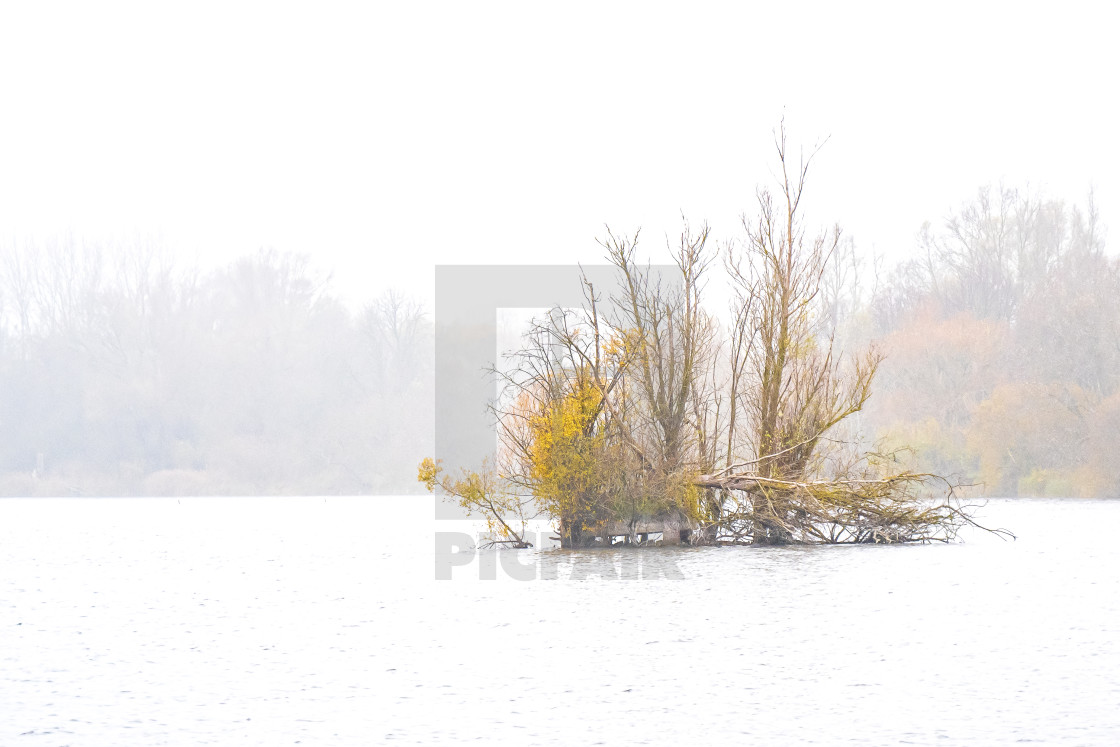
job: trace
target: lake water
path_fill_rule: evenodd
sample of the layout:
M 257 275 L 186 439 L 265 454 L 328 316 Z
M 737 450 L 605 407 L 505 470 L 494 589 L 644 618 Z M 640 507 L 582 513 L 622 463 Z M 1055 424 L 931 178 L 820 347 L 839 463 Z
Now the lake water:
M 114 745 L 624 744 L 1120 744 L 1120 545 L 1110 532 L 1120 525 L 1120 502 L 1056 500 L 991 501 L 980 518 L 1018 533 L 1014 543 L 971 531 L 954 546 L 635 549 L 580 552 L 535 550 L 445 555 L 463 524 L 433 521 L 430 498 L 0 499 L 0 745 Z

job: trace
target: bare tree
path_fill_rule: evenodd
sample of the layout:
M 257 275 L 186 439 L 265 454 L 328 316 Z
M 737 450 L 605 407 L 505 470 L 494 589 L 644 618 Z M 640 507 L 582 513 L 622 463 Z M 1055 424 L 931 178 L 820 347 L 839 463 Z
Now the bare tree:
M 700 303 L 706 273 L 714 256 L 708 249 L 709 229 L 705 224 L 695 233 L 686 221 L 673 257 L 680 275 L 667 279 L 654 275 L 633 260 L 638 236 L 628 240 L 610 233 L 602 243 L 608 258 L 619 270 L 622 297 L 614 299 L 612 325 L 619 333 L 630 335 L 635 355 L 634 381 L 642 398 L 643 429 L 661 470 L 667 472 L 677 471 L 693 460 L 699 447 L 697 425 L 690 417 L 702 416 L 699 404 L 704 398 L 701 393 L 711 364 L 711 344 L 715 329 Z
M 797 541 L 893 541 L 931 538 L 964 514 L 952 506 L 938 513 L 925 512 L 917 491 L 933 476 L 912 474 L 878 475 L 881 462 L 841 453 L 824 460 L 825 447 L 835 447 L 830 430 L 864 407 L 871 393 L 871 385 L 882 358 L 873 347 L 849 360 L 836 351 L 830 325 L 821 323 L 821 316 L 829 314 L 821 296 L 842 238 L 839 228 L 809 236 L 801 212 L 807 174 L 816 150 L 795 163 L 789 158 L 784 125 L 775 138 L 779 168 L 779 194 L 760 189 L 756 218 L 743 220 L 747 238 L 741 253 L 729 248 L 726 264 L 739 292 L 732 346 L 732 394 L 749 419 L 748 456 L 733 457 L 735 426 L 730 429 L 727 465 L 718 473 L 699 478 L 698 485 L 721 490 L 725 497 L 715 534 L 720 541 L 782 544 Z M 736 365 L 741 359 L 751 380 L 745 387 Z

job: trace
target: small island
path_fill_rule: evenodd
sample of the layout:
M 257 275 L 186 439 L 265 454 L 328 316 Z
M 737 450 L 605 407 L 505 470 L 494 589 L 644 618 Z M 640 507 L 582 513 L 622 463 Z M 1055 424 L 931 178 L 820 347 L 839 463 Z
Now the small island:
M 543 516 L 552 522 L 565 549 L 624 543 L 763 545 L 952 541 L 962 526 L 975 521 L 950 478 L 906 466 L 908 448 L 867 449 L 848 425 L 869 399 L 882 356 L 873 345 L 855 352 L 840 350 L 824 307 L 826 277 L 842 250 L 840 227 L 812 234 L 806 226 L 801 205 L 810 164 L 819 148 L 796 160 L 789 156 L 784 123 L 775 136 L 778 189 L 758 189 L 756 214 L 743 217 L 744 238 L 720 243 L 711 237 L 709 227 L 685 224 L 673 251 L 673 277 L 658 275 L 637 256 L 640 233 L 627 236 L 608 231 L 600 243 L 618 274 L 620 291 L 605 295 L 585 278 L 582 309 L 558 309 L 531 324 L 508 369 L 495 369 L 505 393 L 492 407 L 500 435 L 496 463 L 451 474 L 430 457 L 420 464 L 418 478 L 431 492 L 439 488 L 471 513 L 485 517 L 497 544 L 527 548 L 526 522 Z M 735 289 L 728 317 L 721 319 L 704 306 L 705 288 L 718 261 Z

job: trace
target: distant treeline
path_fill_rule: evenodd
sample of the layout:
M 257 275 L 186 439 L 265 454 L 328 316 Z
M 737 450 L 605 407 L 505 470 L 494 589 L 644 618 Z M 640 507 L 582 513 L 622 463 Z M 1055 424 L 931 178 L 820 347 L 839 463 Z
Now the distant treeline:
M 0 495 L 351 494 L 416 491 L 415 464 L 432 449 L 432 323 L 419 305 L 394 293 L 382 296 L 355 314 L 329 292 L 325 281 L 301 258 L 265 250 L 208 273 L 179 265 L 154 246 L 99 248 L 70 241 L 45 245 L 9 245 L 0 256 Z
M 396 294 L 386 294 L 356 313 L 341 302 L 304 258 L 265 250 L 208 273 L 180 265 L 155 246 L 100 248 L 73 242 L 9 246 L 0 251 L 0 495 L 351 494 L 417 492 L 416 464 L 433 450 L 433 321 L 419 304 Z M 1108 255 L 1092 198 L 1083 208 L 1002 187 L 984 190 L 939 225 L 923 227 L 910 258 L 889 273 L 866 267 L 850 241 L 834 256 L 820 294 L 822 328 L 835 330 L 840 346 L 875 342 L 886 355 L 859 426 L 866 437 L 916 447 L 914 467 L 957 476 L 989 495 L 1118 496 L 1120 486 L 1120 261 Z
M 878 341 L 887 357 L 865 416 L 870 432 L 917 447 L 920 464 L 979 483 L 987 495 L 1118 496 L 1120 485 L 1120 262 L 1106 254 L 1104 237 L 1091 196 L 1086 207 L 1071 206 L 1012 189 L 985 189 L 938 227 L 924 226 L 911 259 L 875 286 L 866 303 L 847 303 L 846 332 Z

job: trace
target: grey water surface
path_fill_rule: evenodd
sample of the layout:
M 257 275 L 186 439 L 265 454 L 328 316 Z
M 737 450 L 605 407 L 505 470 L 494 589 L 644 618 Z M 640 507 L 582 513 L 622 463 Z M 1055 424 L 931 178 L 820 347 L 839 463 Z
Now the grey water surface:
M 572 553 L 553 549 L 457 555 L 451 581 L 437 581 L 436 533 L 470 528 L 434 520 L 430 498 L 0 499 L 0 745 L 149 745 L 588 744 L 1120 744 L 1120 542 L 1120 501 L 992 500 L 979 515 L 986 523 L 1011 528 L 1019 537 L 1014 543 L 972 531 L 954 546 L 644 549 Z

